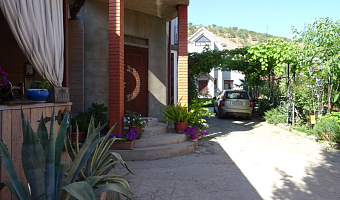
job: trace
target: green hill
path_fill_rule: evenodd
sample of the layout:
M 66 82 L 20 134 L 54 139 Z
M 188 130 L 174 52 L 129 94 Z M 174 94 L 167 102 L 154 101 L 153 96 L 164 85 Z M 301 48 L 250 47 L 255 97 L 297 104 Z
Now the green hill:
M 272 38 L 277 38 L 277 36 L 269 35 L 271 34 L 262 33 L 258 33 L 254 31 L 250 31 L 246 29 L 240 29 L 236 27 L 230 27 L 228 28 L 220 26 L 215 25 L 215 24 L 207 26 L 199 25 L 194 25 L 191 23 L 189 23 L 188 28 L 188 35 L 189 37 L 202 27 L 206 28 L 206 29 L 214 34 L 219 37 L 228 39 L 233 42 L 236 43 L 241 43 L 243 47 L 254 43 L 262 43 L 266 42 L 267 39 Z M 281 38 L 288 42 L 291 42 L 291 40 L 287 38 L 283 37 L 279 37 Z

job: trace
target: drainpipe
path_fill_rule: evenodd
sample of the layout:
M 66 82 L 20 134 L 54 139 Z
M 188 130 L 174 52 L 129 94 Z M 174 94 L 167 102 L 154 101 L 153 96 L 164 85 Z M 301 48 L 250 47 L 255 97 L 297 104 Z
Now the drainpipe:
M 172 71 L 171 64 L 171 30 L 172 32 L 171 25 L 171 19 L 169 22 L 169 33 L 168 50 L 168 104 L 172 103 L 171 102 L 171 90 L 172 92 L 171 83 L 171 69 Z

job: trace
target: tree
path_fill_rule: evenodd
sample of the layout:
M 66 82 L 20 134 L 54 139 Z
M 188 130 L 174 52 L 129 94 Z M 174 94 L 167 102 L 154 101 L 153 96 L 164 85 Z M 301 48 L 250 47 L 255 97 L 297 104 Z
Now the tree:
M 327 98 L 328 106 L 327 112 L 329 113 L 331 110 L 331 103 L 337 102 L 339 95 L 339 83 L 340 69 L 339 65 L 340 49 L 340 21 L 336 21 L 336 22 L 329 18 L 320 18 L 306 26 L 307 30 L 299 32 L 295 29 L 292 31 L 302 38 L 301 40 L 305 45 L 303 53 L 303 57 L 306 58 L 303 63 L 303 71 L 311 72 L 311 75 L 317 74 L 310 69 L 315 68 L 321 69 L 321 73 L 317 76 L 322 79 L 322 82 L 327 84 Z M 334 98 L 331 97 L 334 92 L 335 94 Z

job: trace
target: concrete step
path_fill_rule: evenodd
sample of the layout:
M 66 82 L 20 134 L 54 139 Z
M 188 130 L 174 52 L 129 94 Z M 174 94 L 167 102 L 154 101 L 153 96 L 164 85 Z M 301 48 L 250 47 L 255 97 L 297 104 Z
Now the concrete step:
M 119 153 L 123 159 L 124 161 L 135 160 L 152 160 L 164 158 L 168 158 L 185 155 L 194 152 L 198 147 L 198 142 L 196 141 L 186 141 L 181 143 L 166 145 L 158 146 L 154 147 L 136 148 L 135 147 L 131 150 L 112 150 L 115 152 Z
M 148 124 L 148 128 L 149 127 L 157 126 L 159 122 L 158 119 L 159 118 L 148 117 L 144 117 L 141 119 L 148 119 L 149 120 Z
M 167 124 L 163 123 L 158 123 L 157 125 L 153 126 L 148 126 L 144 128 L 144 132 L 142 137 L 149 137 L 158 135 L 163 134 L 168 132 L 168 128 Z
M 171 133 L 167 133 L 158 135 L 151 137 L 144 137 L 144 132 L 143 135 L 141 139 L 135 140 L 134 144 L 134 148 L 141 148 L 159 146 L 173 144 L 184 142 L 187 140 L 187 135 L 183 134 Z

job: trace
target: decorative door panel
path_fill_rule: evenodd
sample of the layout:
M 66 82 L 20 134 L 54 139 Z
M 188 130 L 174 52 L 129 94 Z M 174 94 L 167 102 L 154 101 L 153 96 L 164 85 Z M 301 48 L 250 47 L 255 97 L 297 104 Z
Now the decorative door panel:
M 125 86 L 124 90 L 125 110 L 133 111 L 136 112 L 144 117 L 148 116 L 148 50 L 144 48 L 129 46 L 125 46 L 125 69 L 124 80 Z

